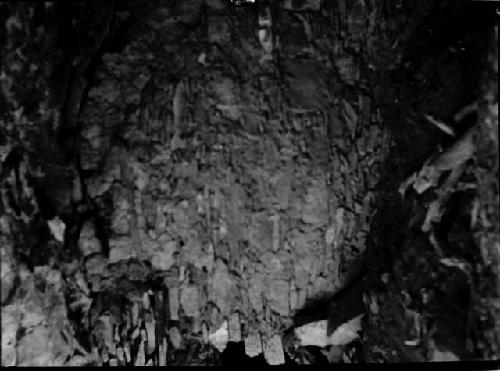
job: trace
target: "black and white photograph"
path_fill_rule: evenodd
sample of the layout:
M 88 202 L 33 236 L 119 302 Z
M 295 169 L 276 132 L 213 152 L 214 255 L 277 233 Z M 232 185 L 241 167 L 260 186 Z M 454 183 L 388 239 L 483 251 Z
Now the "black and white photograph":
M 316 367 L 327 368 L 375 367 L 500 370 L 500 227 L 498 105 L 498 28 L 500 0 L 61 0 L 57 1 L 0 1 L 0 220 L 1 366 L 99 366 L 203 366 L 264 368 Z

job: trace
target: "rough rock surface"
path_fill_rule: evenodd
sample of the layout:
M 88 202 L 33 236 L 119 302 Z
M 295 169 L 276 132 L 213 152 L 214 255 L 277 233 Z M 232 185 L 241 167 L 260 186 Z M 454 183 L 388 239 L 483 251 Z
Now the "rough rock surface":
M 343 342 L 329 351 L 330 361 L 394 361 L 487 358 L 498 356 L 498 240 L 498 167 L 498 87 L 490 82 L 499 75 L 490 22 L 484 22 L 475 33 L 452 35 L 470 9 L 447 1 L 404 4 L 358 0 L 284 2 L 174 1 L 127 1 L 116 3 L 44 3 L 0 4 L 0 21 L 6 32 L 0 39 L 3 115 L 0 119 L 0 233 L 2 328 L 2 365 L 211 365 L 220 363 L 232 343 L 243 343 L 246 354 L 276 365 L 292 361 L 311 364 L 317 357 L 287 335 L 297 312 L 317 302 L 324 304 L 310 317 L 331 316 L 353 338 L 358 336 L 345 319 L 357 318 L 362 294 L 364 301 L 362 352 Z M 431 191 L 420 193 L 410 180 L 404 198 L 397 192 L 411 173 L 432 163 L 431 155 L 445 163 L 446 178 L 435 182 L 414 176 Z M 456 135 L 452 140 L 420 118 L 425 113 L 453 123 Z M 365 255 L 366 290 L 351 269 Z M 474 159 L 456 160 L 452 148 L 474 148 Z M 339 302 L 328 302 L 338 291 L 347 290 L 355 278 L 358 287 Z M 473 98 L 478 104 L 469 114 L 454 115 Z M 445 33 L 444 41 L 433 44 L 431 32 Z M 439 24 L 440 17 L 450 17 L 452 32 Z M 471 143 L 463 140 L 469 130 L 478 131 Z M 476 65 L 482 61 L 487 73 L 484 77 Z

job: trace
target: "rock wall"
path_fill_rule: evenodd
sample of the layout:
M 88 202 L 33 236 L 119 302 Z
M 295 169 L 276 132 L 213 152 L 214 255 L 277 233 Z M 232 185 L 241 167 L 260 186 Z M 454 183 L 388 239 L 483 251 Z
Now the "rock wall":
M 388 142 L 367 93 L 353 86 L 364 79 L 351 57 L 331 41 L 338 30 L 328 28 L 327 10 L 306 13 L 283 9 L 266 32 L 275 32 L 271 52 L 258 42 L 253 25 L 273 10 L 261 4 L 259 9 L 196 3 L 178 9 L 160 8 L 154 11 L 173 16 L 151 26 L 145 23 L 123 51 L 105 54 L 81 118 L 81 134 L 79 138 L 83 191 L 94 209 L 83 230 L 94 230 L 90 235 L 102 235 L 101 248 L 88 245 L 87 233 L 79 235 L 88 281 L 92 282 L 91 291 L 101 296 L 125 286 L 127 301 L 140 303 L 153 281 L 160 283 L 153 296 L 167 307 L 152 310 L 166 313 L 168 322 L 153 315 L 160 344 L 164 329 L 177 349 L 173 337 L 201 336 L 204 327 L 213 334 L 229 319 L 229 341 L 232 337 L 231 318 L 237 316 L 246 324 L 242 339 L 252 336 L 265 344 L 271 340 L 270 352 L 282 352 L 279 336 L 291 323 L 291 314 L 309 299 L 333 294 L 341 285 L 340 277 L 351 260 L 363 252 L 377 176 L 376 166 L 382 161 Z M 131 278 L 131 269 L 138 270 L 139 285 Z M 336 58 L 344 62 L 337 73 Z M 265 354 L 267 360 L 281 356 Z M 348 89 L 352 98 L 343 97 Z M 332 60 L 329 53 L 339 54 Z
M 451 115 L 468 95 L 459 77 L 421 101 L 417 100 L 436 84 L 435 73 L 444 81 L 457 70 L 458 57 L 445 63 L 429 52 L 429 64 L 414 61 L 412 53 L 428 46 L 418 32 L 421 21 L 435 28 L 437 18 L 451 9 L 431 3 L 402 5 L 369 1 L 240 3 L 195 0 L 142 2 L 1 4 L 0 20 L 7 32 L 2 42 L 2 104 L 6 108 L 0 124 L 1 190 L 2 365 L 159 365 L 218 364 L 228 343 L 243 343 L 247 356 L 264 358 L 268 364 L 312 362 L 312 353 L 299 346 L 289 331 L 303 307 L 320 305 L 306 322 L 329 318 L 329 333 L 363 311 L 363 286 L 357 273 L 361 255 L 370 257 L 366 275 L 373 284 L 386 270 L 407 220 L 403 216 L 396 228 L 387 214 L 419 211 L 396 202 L 398 183 L 430 154 L 442 139 L 434 132 L 399 119 L 395 107 L 444 116 Z M 413 331 L 400 316 L 399 298 L 385 299 L 388 309 L 370 299 L 382 295 L 370 285 L 364 296 L 366 308 L 364 360 L 416 359 L 414 354 L 395 344 Z M 330 361 L 355 360 L 352 347 L 336 342 L 327 355 Z M 415 85 L 398 83 L 408 66 L 423 79 Z M 400 292 L 406 278 L 386 274 L 384 280 Z M 405 146 L 417 135 L 419 148 L 412 158 Z M 331 306 L 331 296 L 349 287 L 357 287 Z M 379 313 L 399 320 L 380 329 Z M 401 158 L 394 180 L 387 179 L 394 166 L 390 156 Z M 411 252 L 423 237 L 415 236 L 406 243 Z M 495 247 L 498 230 L 491 229 L 489 242 Z M 483 129 L 489 134 L 498 124 L 494 120 Z M 467 79 L 467 68 L 460 65 L 458 76 Z M 392 336 L 388 342 L 379 340 L 386 329 Z M 481 187 L 496 185 L 486 175 Z M 492 205 L 493 193 L 483 204 Z M 418 359 L 432 359 L 432 352 Z

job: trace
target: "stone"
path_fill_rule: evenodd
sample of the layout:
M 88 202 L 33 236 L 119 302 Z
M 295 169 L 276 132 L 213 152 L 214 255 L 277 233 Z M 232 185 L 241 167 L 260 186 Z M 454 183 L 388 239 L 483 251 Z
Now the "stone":
M 78 287 L 80 288 L 85 296 L 89 296 L 90 295 L 90 291 L 88 287 L 87 283 L 81 271 L 77 271 L 74 275 L 75 282 Z
M 131 315 L 131 320 L 133 327 L 136 327 L 138 323 L 139 317 L 139 304 L 136 302 L 135 301 L 132 305 L 131 312 L 130 317 Z
M 200 8 L 202 4 L 202 0 L 187 0 L 176 3 L 176 12 L 178 15 L 178 20 L 183 23 L 185 23 L 189 25 L 193 25 L 198 19 L 200 11 Z
M 139 345 L 139 347 L 137 355 L 135 361 L 134 366 L 144 366 L 145 364 L 145 346 L 144 341 L 141 341 Z
M 197 239 L 193 238 L 189 238 L 185 244 L 183 248 L 183 254 L 190 263 L 194 265 L 197 269 L 201 270 L 205 267 L 208 272 L 212 271 L 214 264 L 214 253 L 213 244 L 210 242 L 204 245 Z
M 254 309 L 257 313 L 262 312 L 263 306 L 263 301 L 262 296 L 264 289 L 264 285 L 261 277 L 251 277 L 249 281 L 249 285 L 248 294 L 250 303 Z
M 125 362 L 128 363 L 131 361 L 130 346 L 129 342 L 126 342 L 125 341 L 123 351 L 124 349 L 124 354 Z
M 294 275 L 295 283 L 298 288 L 303 288 L 307 287 L 309 280 L 311 269 L 311 264 L 312 262 L 310 258 L 306 257 L 307 258 L 298 259 L 294 267 Z
M 16 263 L 13 254 L 13 246 L 9 239 L 5 238 L 4 236 L 0 235 L 0 262 L 1 302 L 4 303 L 7 299 L 11 293 L 15 286 L 16 271 L 15 268 Z
M 317 63 L 313 61 L 304 61 L 294 60 L 286 63 L 286 76 L 285 80 L 287 84 L 286 94 L 292 108 L 303 110 L 315 110 L 325 108 L 327 104 L 328 90 L 324 73 L 321 66 Z
M 17 361 L 16 348 L 16 339 L 18 328 L 19 328 L 20 314 L 17 304 L 11 304 L 1 308 L 1 363 L 2 367 L 16 366 Z
M 293 251 L 302 262 L 300 263 L 303 265 L 311 264 L 309 261 L 314 258 L 314 256 L 321 252 L 324 248 L 323 249 L 324 243 L 324 237 L 320 229 L 308 229 L 307 232 L 298 229 L 294 229 L 288 232 L 286 238 Z M 300 286 L 297 281 L 297 286 Z
M 198 318 L 200 311 L 200 306 L 199 287 L 193 285 L 181 287 L 180 294 L 180 303 L 185 315 L 191 317 Z
M 151 264 L 155 270 L 167 270 L 171 268 L 175 263 L 174 253 L 177 251 L 178 247 L 177 241 L 173 240 L 167 240 L 165 239 L 170 238 L 165 235 L 159 238 L 158 249 L 153 252 L 151 256 Z
M 241 340 L 241 326 L 240 317 L 239 313 L 235 312 L 230 315 L 228 320 L 229 336 L 229 341 L 236 342 L 240 342 Z
M 135 327 L 131 335 L 131 339 L 134 340 L 138 337 L 139 337 L 140 333 L 140 328 L 138 327 Z M 141 321 L 139 325 L 140 326 L 141 323 L 142 325 L 142 318 Z
M 62 243 L 64 242 L 65 224 L 58 216 L 57 216 L 47 222 L 49 228 L 52 234 L 56 240 Z
M 295 11 L 307 11 L 305 10 L 319 11 L 321 7 L 321 0 L 306 0 L 300 1 L 288 0 L 284 0 L 283 4 L 283 8 L 288 10 Z
M 167 271 L 163 280 L 164 285 L 168 288 L 175 287 L 179 286 L 179 272 L 180 270 L 178 266 L 174 265 Z
M 209 338 L 208 327 L 207 322 L 203 321 L 201 324 L 201 330 L 202 340 L 203 344 L 207 344 L 209 342 Z
M 325 235 L 325 241 L 327 245 L 331 245 L 335 240 L 336 234 L 336 228 L 335 224 L 333 224 L 326 230 Z
M 148 355 L 154 352 L 156 346 L 155 327 L 155 322 L 153 318 L 153 321 L 146 321 L 145 324 L 147 336 L 147 353 Z
M 270 308 L 279 314 L 285 316 L 289 315 L 289 283 L 284 280 L 274 280 L 270 282 L 269 290 L 267 293 L 267 298 Z
M 306 324 L 295 329 L 295 335 L 299 340 L 301 346 L 312 346 L 325 347 L 328 345 L 327 328 L 327 320 L 318 321 Z
M 98 292 L 100 292 L 102 289 L 102 280 L 101 275 L 87 275 L 87 280 L 89 284 L 91 291 L 95 293 Z
M 158 361 L 159 366 L 166 366 L 167 364 L 167 353 L 168 347 L 166 338 L 164 337 L 162 342 L 163 343 L 159 345 L 159 349 L 158 353 L 159 363 Z
M 238 85 L 235 84 L 234 81 L 228 78 L 223 77 L 212 81 L 210 84 L 211 91 L 218 104 L 227 105 L 233 105 L 237 103 L 238 89 Z
M 342 117 L 350 132 L 351 137 L 354 139 L 358 123 L 358 118 L 359 120 L 358 114 L 352 105 L 346 100 L 342 99 L 341 102 L 342 103 L 341 107 Z
M 431 362 L 448 362 L 459 361 L 460 359 L 459 357 L 450 351 L 441 351 L 437 349 L 434 349 L 432 355 Z
M 99 317 L 98 322 L 100 331 L 100 335 L 104 343 L 108 350 L 110 350 L 113 348 L 112 344 L 114 344 L 113 337 L 113 330 L 110 316 L 106 315 L 104 315 Z
M 326 295 L 331 292 L 335 289 L 335 283 L 334 281 L 322 276 L 317 277 L 317 275 L 315 275 L 316 277 L 312 285 L 312 290 L 314 294 L 319 296 Z
M 273 335 L 271 338 L 264 342 L 263 352 L 266 360 L 268 364 L 272 366 L 275 365 L 285 364 L 284 352 L 282 343 L 280 335 Z
M 294 279 L 292 279 L 290 283 L 290 309 L 293 311 L 298 308 L 298 298 L 297 291 Z
M 185 277 L 186 269 L 184 265 L 181 265 L 179 268 L 179 282 L 183 282 L 185 279 Z
M 222 0 L 204 0 L 205 3 L 210 9 L 220 11 L 226 9 L 226 1 Z
M 231 37 L 230 28 L 227 21 L 227 18 L 220 16 L 216 16 L 212 15 L 208 17 L 208 38 L 209 42 L 214 43 L 218 43 L 223 45 L 229 42 Z
M 364 34 L 365 30 L 366 17 L 365 12 L 365 5 L 364 0 L 355 0 L 351 6 L 347 20 L 348 30 L 351 36 L 355 39 L 361 38 Z
M 83 256 L 87 256 L 94 253 L 101 253 L 102 249 L 100 241 L 96 238 L 94 226 L 90 221 L 86 221 L 82 227 L 79 238 L 78 245 L 79 249 Z
M 333 243 L 333 247 L 336 248 L 340 246 L 340 236 L 344 229 L 346 217 L 345 216 L 345 209 L 343 208 L 338 208 L 335 212 L 334 221 L 335 229 L 335 233 Z
M 142 298 L 142 303 L 144 310 L 148 310 L 150 307 L 150 300 L 149 296 L 147 292 L 144 292 Z
M 251 221 L 248 226 L 246 239 L 247 237 L 251 249 L 256 251 L 259 256 L 264 253 L 272 251 L 273 243 L 273 224 L 269 217 L 263 213 L 253 214 Z
M 244 341 L 245 345 L 245 352 L 248 357 L 255 357 L 261 354 L 263 350 L 262 347 L 262 340 L 260 334 L 252 332 L 248 334 Z
M 163 205 L 159 204 L 156 204 L 156 214 L 154 219 L 155 223 L 154 222 L 155 227 L 155 231 L 157 235 L 160 235 L 165 232 L 167 224 L 167 219 L 165 214 Z
M 87 278 L 87 280 L 89 276 L 96 275 L 102 275 L 107 265 L 106 259 L 100 254 L 96 254 L 86 258 L 85 265 L 85 271 Z
M 120 366 L 124 365 L 125 364 L 125 360 L 123 347 L 117 347 L 117 358 Z
M 132 258 L 136 258 L 137 254 L 134 248 L 132 239 L 128 237 L 112 237 L 109 241 L 110 252 L 109 257 L 109 263 L 111 264 L 116 263 L 123 260 L 128 260 Z
M 300 308 L 304 307 L 307 297 L 307 291 L 304 289 L 298 289 L 296 292 L 296 308 Z
M 219 352 L 223 352 L 226 347 L 229 340 L 228 326 L 228 322 L 227 321 L 223 321 L 223 322 L 219 328 L 214 332 L 209 335 L 209 341 Z
M 71 347 L 66 343 L 61 334 L 57 329 L 46 326 L 40 326 L 34 328 L 27 332 L 26 336 L 22 337 L 17 343 L 17 366 L 33 366 L 37 367 L 50 366 L 62 366 L 65 362 L 67 357 L 71 355 L 72 351 Z
M 340 363 L 342 359 L 342 355 L 344 354 L 345 347 L 332 345 L 328 351 L 326 352 L 326 356 L 330 364 L 335 363 Z
M 102 176 L 97 176 L 87 181 L 87 192 L 90 198 L 94 199 L 104 194 L 111 188 L 113 180 Z
M 65 362 L 64 366 L 74 367 L 78 367 L 89 366 L 93 364 L 94 360 L 93 356 L 90 354 L 86 354 L 88 355 L 76 355 L 72 356 L 70 360 L 66 362 Z
M 168 289 L 169 305 L 170 320 L 178 320 L 179 318 L 178 314 L 179 310 L 179 288 L 177 287 L 171 287 Z
M 350 85 L 355 85 L 359 79 L 359 71 L 354 59 L 354 57 L 350 56 L 342 56 L 334 59 L 335 65 L 339 74 L 340 78 L 345 84 Z
M 355 317 L 344 323 L 340 326 L 329 336 L 328 341 L 329 344 L 338 346 L 341 345 L 346 345 L 355 340 L 359 337 L 358 333 L 361 329 L 361 322 L 363 315 L 362 314 Z
M 95 362 L 96 366 L 101 367 L 102 365 L 102 360 L 99 354 L 98 348 L 95 346 L 93 346 L 92 349 L 92 356 Z
M 209 281 L 210 291 L 210 297 L 217 306 L 223 315 L 228 314 L 234 297 L 236 292 L 236 288 L 231 276 L 228 271 L 228 268 L 224 262 L 219 258 L 215 263 L 214 271 Z
M 279 249 L 280 243 L 280 219 L 279 215 L 274 215 L 270 218 L 273 224 L 273 241 L 272 245 L 273 247 L 273 251 L 275 252 Z
M 309 224 L 322 225 L 328 223 L 328 192 L 325 181 L 314 179 L 307 191 L 302 213 L 302 219 L 305 223 Z
M 123 200 L 123 202 L 119 204 L 113 212 L 111 227 L 112 231 L 117 235 L 126 235 L 130 233 L 131 227 L 131 222 L 132 216 L 128 208 L 128 204 L 126 200 Z
M 143 165 L 136 161 L 129 161 L 128 165 L 134 176 L 134 184 L 138 191 L 143 192 L 148 184 L 149 180 L 149 176 L 147 170 L 143 168 L 145 167 Z M 140 193 L 139 192 L 139 197 L 140 197 Z
M 239 120 L 242 114 L 241 112 L 240 105 L 231 104 L 231 105 L 218 104 L 217 106 L 216 104 L 216 109 L 220 112 L 222 116 L 227 118 L 230 120 L 235 121 Z
M 169 334 L 170 340 L 174 349 L 178 349 L 181 347 L 182 341 L 182 337 L 180 332 L 178 328 L 176 327 L 172 327 L 171 329 L 170 327 Z

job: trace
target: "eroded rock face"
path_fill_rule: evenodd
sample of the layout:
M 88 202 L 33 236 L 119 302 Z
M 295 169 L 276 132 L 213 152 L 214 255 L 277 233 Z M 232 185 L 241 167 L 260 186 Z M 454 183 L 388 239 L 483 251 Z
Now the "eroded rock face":
M 247 355 L 263 357 L 269 364 L 283 364 L 286 357 L 298 359 L 296 347 L 283 335 L 294 322 L 293 315 L 315 299 L 328 297 L 350 283 L 349 266 L 365 252 L 376 200 L 380 171 L 393 142 L 380 111 L 380 102 L 372 96 L 373 70 L 382 67 L 369 58 L 383 53 L 373 40 L 387 35 L 376 26 L 383 12 L 370 2 L 285 1 L 280 9 L 265 4 L 237 7 L 222 1 L 208 1 L 138 4 L 131 1 L 117 9 L 70 7 L 76 40 L 94 14 L 101 14 L 80 52 L 63 43 L 61 54 L 75 67 L 65 75 L 74 76 L 56 84 L 48 77 L 42 80 L 56 104 L 38 96 L 45 125 L 32 125 L 40 120 L 15 109 L 25 103 L 9 98 L 14 113 L 5 128 L 10 142 L 0 144 L 1 159 L 15 158 L 16 166 L 1 168 L 5 216 L 0 216 L 2 271 L 2 365 L 53 365 L 72 364 L 123 365 L 215 364 L 229 342 L 244 342 Z M 16 27 L 15 16 L 7 22 L 12 29 L 30 29 L 25 18 Z M 333 359 L 341 358 L 345 341 L 337 341 Z M 402 323 L 415 322 L 420 313 L 406 312 Z M 13 157 L 15 144 L 31 155 Z M 50 20 L 50 4 L 36 10 Z M 358 337 L 346 322 L 344 338 Z M 63 63 L 55 60 L 47 64 L 52 72 Z M 52 132 L 65 139 L 53 144 Z M 364 300 L 376 312 L 379 304 Z M 446 350 L 433 356 L 437 359 L 447 356 Z M 349 307 L 340 309 L 348 318 Z M 67 90 L 69 98 L 58 100 Z
M 366 216 L 372 209 L 370 194 L 377 180 L 376 173 L 369 173 L 369 166 L 382 160 L 387 139 L 378 122 L 374 122 L 369 97 L 361 93 L 349 102 L 339 98 L 343 83 L 331 72 L 327 54 L 307 47 L 280 55 L 282 62 L 263 62 L 259 53 L 260 45 L 248 37 L 246 11 L 234 8 L 222 14 L 217 7 L 206 14 L 208 28 L 209 47 L 192 43 L 200 29 L 186 32 L 175 39 L 168 31 L 173 25 L 167 20 L 136 35 L 122 52 L 106 54 L 97 72 L 98 78 L 89 93 L 89 101 L 82 113 L 82 129 L 79 141 L 82 168 L 92 170 L 83 180 L 84 188 L 97 205 L 100 198 L 112 199 L 112 209 L 99 212 L 109 215 L 109 264 L 117 265 L 133 260 L 151 265 L 153 277 L 164 277 L 169 293 L 171 319 L 183 321 L 190 317 L 208 324 L 209 332 L 216 331 L 226 317 L 239 310 L 247 323 L 246 332 L 263 334 L 271 349 L 277 341 L 272 337 L 289 323 L 293 308 L 300 307 L 308 299 L 334 292 L 343 268 L 339 266 L 341 255 L 346 263 L 362 252 L 367 225 Z M 306 37 L 306 45 L 314 37 L 328 45 L 325 35 L 317 34 Z M 326 242 L 326 229 L 335 224 L 335 235 Z M 286 87 L 282 91 L 280 71 L 284 74 Z M 169 58 L 170 50 L 177 50 L 177 58 Z M 169 77 L 170 71 L 178 71 L 174 81 Z M 305 3 L 302 10 L 316 8 Z M 279 353 L 271 359 L 281 362 Z M 89 230 L 85 224 L 80 236 Z M 233 47 L 226 47 L 230 38 Z M 349 249 L 352 242 L 357 250 Z M 268 349 L 269 355 L 278 350 Z

